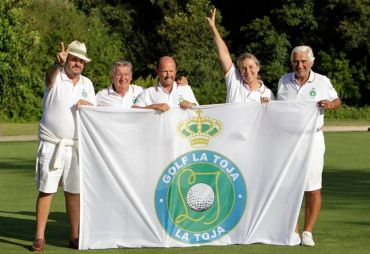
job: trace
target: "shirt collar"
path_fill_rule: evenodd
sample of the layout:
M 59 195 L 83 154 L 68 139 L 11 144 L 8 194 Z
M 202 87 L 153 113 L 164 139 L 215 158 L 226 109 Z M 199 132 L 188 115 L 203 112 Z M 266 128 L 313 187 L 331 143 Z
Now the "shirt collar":
M 63 68 L 60 70 L 61 78 L 64 81 L 70 81 L 71 83 L 71 79 L 69 78 L 65 72 L 65 68 Z M 83 83 L 84 83 L 84 81 L 82 77 L 84 76 L 80 75 L 78 80 L 76 84 Z
M 315 79 L 315 74 L 311 69 L 308 80 L 304 83 L 306 84 L 307 83 L 313 83 Z M 292 83 L 299 84 L 298 80 L 295 77 L 295 72 L 292 73 L 292 77 L 291 79 Z
M 262 95 L 265 91 L 266 89 L 266 88 L 262 80 L 258 82 L 262 85 L 257 89 Z
M 257 89 L 253 91 L 256 91 L 262 94 L 264 93 L 266 88 L 262 80 L 258 80 L 258 82 L 260 85 L 261 86 Z M 252 92 L 248 84 L 243 80 L 243 84 L 248 91 L 248 92 Z
M 124 96 L 122 96 L 115 91 L 114 91 L 113 87 L 113 83 L 112 85 L 108 87 L 108 94 L 111 95 L 119 96 L 124 97 L 125 95 L 130 93 L 132 88 L 132 87 L 130 84 L 129 87 Z
M 167 91 L 162 85 L 159 81 L 156 86 L 156 90 L 159 91 L 157 90 L 162 90 L 164 92 L 169 94 L 173 92 L 176 90 L 177 90 L 178 85 L 175 81 L 173 84 L 171 92 L 169 93 Z

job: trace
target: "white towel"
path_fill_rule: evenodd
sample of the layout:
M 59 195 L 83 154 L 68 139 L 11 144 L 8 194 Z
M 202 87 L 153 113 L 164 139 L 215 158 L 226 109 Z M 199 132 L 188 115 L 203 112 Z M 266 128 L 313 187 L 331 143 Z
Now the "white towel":
M 56 146 L 54 153 L 52 157 L 53 158 L 50 162 L 50 165 L 51 163 L 53 169 L 57 169 L 62 167 L 62 163 L 61 158 L 62 160 L 62 154 L 64 150 L 65 146 L 73 146 L 78 152 L 78 144 L 77 140 L 68 139 L 64 138 L 60 138 L 56 136 L 49 130 L 43 125 L 40 122 L 38 137 L 39 135 L 39 140 L 46 141 L 55 144 Z

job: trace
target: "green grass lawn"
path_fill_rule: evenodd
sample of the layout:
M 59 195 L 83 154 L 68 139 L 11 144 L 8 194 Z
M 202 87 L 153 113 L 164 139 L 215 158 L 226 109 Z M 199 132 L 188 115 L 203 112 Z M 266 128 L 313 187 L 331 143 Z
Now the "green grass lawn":
M 32 123 L 0 123 L 0 136 L 5 136 L 26 135 L 36 135 L 38 130 L 38 125 L 37 121 Z M 351 125 L 358 126 L 369 126 L 370 128 L 370 121 L 362 120 L 345 120 L 341 119 L 337 120 L 333 119 L 327 119 L 329 120 L 325 120 L 325 125 L 330 126 L 343 126 L 348 125 L 353 126 Z
M 239 253 L 285 253 L 289 254 L 298 253 L 347 253 L 351 254 L 364 253 L 369 253 L 370 243 L 370 132 L 340 132 L 335 133 L 326 133 L 326 157 L 324 174 L 323 205 L 321 215 L 316 225 L 314 234 L 317 245 L 313 248 L 298 246 L 291 247 L 256 244 L 251 245 L 209 246 L 185 248 L 154 248 L 132 249 L 89 250 L 85 253 L 125 253 L 129 254 L 166 253 L 202 253 L 206 254 Z M 0 143 L 0 253 L 8 254 L 29 253 L 28 248 L 34 236 L 35 210 L 35 203 L 37 192 L 34 182 L 34 158 L 37 147 L 37 142 L 17 142 L 13 143 Z M 55 253 L 60 254 L 77 252 L 67 248 L 67 240 L 69 235 L 62 193 L 58 193 L 54 200 L 47 228 L 47 246 L 43 253 Z
M 32 123 L 0 123 L 0 136 L 5 136 L 24 135 L 37 135 L 38 125 L 37 121 Z
M 328 126 L 348 126 L 346 125 L 353 126 L 369 126 L 370 128 L 370 121 L 362 120 L 352 120 L 334 119 L 326 119 L 325 121 L 325 125 Z

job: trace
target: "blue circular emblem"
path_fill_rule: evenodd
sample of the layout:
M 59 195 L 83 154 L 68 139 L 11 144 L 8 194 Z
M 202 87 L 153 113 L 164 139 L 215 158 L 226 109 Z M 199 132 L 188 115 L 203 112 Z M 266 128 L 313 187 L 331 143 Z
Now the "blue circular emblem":
M 155 193 L 155 205 L 157 215 L 162 226 L 171 237 L 179 241 L 191 244 L 207 243 L 218 239 L 229 233 L 237 224 L 241 218 L 245 209 L 247 197 L 245 182 L 241 172 L 233 162 L 221 154 L 212 151 L 204 150 L 197 150 L 186 153 L 180 156 L 166 167 L 158 182 Z

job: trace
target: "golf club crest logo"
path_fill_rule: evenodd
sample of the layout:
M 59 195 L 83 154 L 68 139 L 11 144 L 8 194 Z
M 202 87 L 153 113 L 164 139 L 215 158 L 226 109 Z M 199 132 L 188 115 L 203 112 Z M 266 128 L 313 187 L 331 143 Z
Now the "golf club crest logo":
M 201 115 L 202 111 L 198 109 L 196 112 L 198 117 L 193 117 L 189 119 L 183 121 L 178 124 L 178 132 L 182 137 L 189 138 L 191 146 L 195 148 L 199 148 L 208 146 L 210 139 L 220 134 L 222 130 L 222 122 L 218 120 L 207 117 L 202 117 Z
M 88 95 L 85 89 L 82 89 L 81 95 L 83 95 L 81 96 L 86 98 Z
M 209 143 L 212 138 L 220 134 L 222 130 L 222 121 L 203 116 L 201 110 L 197 110 L 197 116 L 186 119 L 178 124 L 178 132 L 181 137 L 188 138 L 192 147 L 201 149 L 188 152 L 178 157 L 165 168 L 157 184 L 155 195 L 155 206 L 157 215 L 162 226 L 171 237 L 179 241 L 190 244 L 200 244 L 214 241 L 229 233 L 238 223 L 244 213 L 247 197 L 246 188 L 243 176 L 237 166 L 229 159 L 220 153 L 208 150 L 203 150 Z
M 310 90 L 309 94 L 310 96 L 310 97 L 314 98 L 316 95 L 317 94 L 314 87 Z

